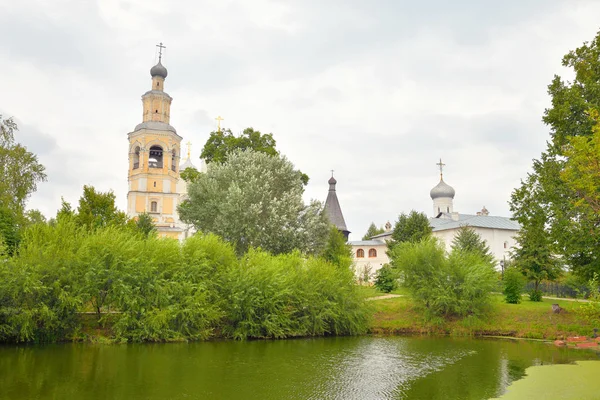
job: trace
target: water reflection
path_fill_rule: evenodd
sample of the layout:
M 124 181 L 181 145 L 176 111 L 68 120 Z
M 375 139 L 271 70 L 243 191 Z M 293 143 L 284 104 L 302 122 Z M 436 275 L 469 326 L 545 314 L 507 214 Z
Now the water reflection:
M 522 377 L 526 368 L 532 365 L 569 362 L 579 359 L 597 358 L 596 354 L 522 341 L 504 341 L 437 338 L 378 338 L 363 337 L 359 338 L 326 338 L 279 341 L 232 342 L 215 342 L 188 344 L 96 346 L 76 344 L 20 347 L 0 347 L 0 399 L 192 399 L 485 399 L 500 395 L 511 382 Z

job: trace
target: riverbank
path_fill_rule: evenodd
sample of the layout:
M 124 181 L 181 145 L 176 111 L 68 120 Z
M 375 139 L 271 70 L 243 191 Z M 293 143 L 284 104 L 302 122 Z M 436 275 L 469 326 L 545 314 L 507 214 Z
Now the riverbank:
M 520 304 L 505 304 L 503 295 L 493 295 L 487 315 L 483 318 L 468 317 L 463 319 L 445 320 L 440 320 L 433 322 L 426 322 L 417 310 L 409 296 L 403 296 L 378 300 L 369 302 L 373 317 L 370 324 L 369 333 L 376 335 L 390 335 L 413 334 L 467 336 L 500 336 L 520 338 L 552 340 L 559 339 L 564 339 L 570 336 L 590 335 L 594 329 L 574 312 L 580 305 L 577 301 L 563 299 L 559 300 L 551 299 L 545 299 L 541 302 L 533 302 L 525 300 Z M 559 304 L 564 310 L 558 314 L 552 313 L 552 304 Z

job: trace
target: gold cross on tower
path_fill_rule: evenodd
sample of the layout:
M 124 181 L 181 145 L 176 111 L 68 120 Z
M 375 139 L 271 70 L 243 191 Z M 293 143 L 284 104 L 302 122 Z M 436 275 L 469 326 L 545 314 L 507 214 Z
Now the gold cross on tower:
M 224 120 L 221 116 L 218 116 L 218 117 L 214 119 L 217 120 L 218 124 L 218 132 L 221 132 L 221 121 Z
M 440 179 L 442 179 L 443 175 L 443 167 L 447 164 L 442 163 L 442 160 L 441 157 L 439 163 L 436 163 L 437 166 L 438 164 L 440 171 Z
M 162 49 L 166 48 L 166 46 L 164 46 L 162 42 L 155 46 L 159 48 L 159 62 L 161 62 L 162 54 Z
M 187 159 L 190 159 L 191 149 L 191 145 L 193 144 L 189 141 L 186 143 L 187 147 Z

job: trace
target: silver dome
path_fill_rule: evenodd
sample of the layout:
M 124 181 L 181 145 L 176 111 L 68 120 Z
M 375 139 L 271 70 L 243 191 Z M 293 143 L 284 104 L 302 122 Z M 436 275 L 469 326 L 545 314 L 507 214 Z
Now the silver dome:
M 432 199 L 443 198 L 451 198 L 453 199 L 455 195 L 455 189 L 450 186 L 443 181 L 443 179 L 440 179 L 440 181 L 430 192 L 430 196 Z
M 168 73 L 166 68 L 162 65 L 161 61 L 159 59 L 159 61 L 156 65 L 151 68 L 150 72 L 152 77 L 156 76 L 160 76 L 161 77 L 166 78 Z

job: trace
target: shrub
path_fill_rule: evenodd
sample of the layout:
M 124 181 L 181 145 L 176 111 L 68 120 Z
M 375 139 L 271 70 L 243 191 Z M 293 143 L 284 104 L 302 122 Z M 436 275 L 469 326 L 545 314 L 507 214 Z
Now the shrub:
M 506 302 L 512 304 L 520 304 L 522 296 L 521 295 L 524 289 L 525 285 L 525 279 L 522 273 L 517 268 L 511 267 L 505 270 L 503 279 L 504 287 L 503 293 L 504 293 Z
M 541 290 L 537 289 L 534 289 L 529 292 L 529 300 L 531 301 L 538 302 L 542 301 L 542 296 L 543 294 Z
M 482 314 L 488 302 L 490 293 L 496 285 L 496 274 L 492 265 L 478 254 L 470 252 L 456 251 L 447 256 L 443 244 L 434 239 L 428 239 L 418 243 L 402 243 L 390 253 L 394 264 L 404 276 L 404 283 L 417 304 L 424 309 L 427 318 L 474 315 Z
M 374 283 L 375 287 L 380 291 L 388 293 L 398 288 L 398 278 L 397 273 L 389 264 L 385 264 L 384 266 L 377 271 Z

